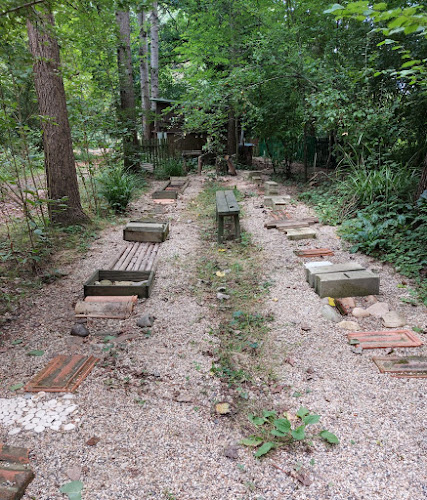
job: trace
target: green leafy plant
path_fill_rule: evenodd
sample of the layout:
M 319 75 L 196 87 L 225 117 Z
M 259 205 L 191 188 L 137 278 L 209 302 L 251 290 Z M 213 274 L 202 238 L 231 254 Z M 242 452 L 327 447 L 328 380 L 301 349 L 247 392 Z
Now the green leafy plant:
M 259 432 L 248 437 L 242 440 L 240 444 L 258 449 L 254 454 L 257 459 L 267 454 L 270 450 L 288 445 L 295 441 L 302 441 L 307 438 L 306 429 L 309 425 L 317 424 L 320 420 L 320 416 L 315 414 L 311 414 L 307 408 L 301 407 L 297 412 L 298 424 L 293 426 L 289 418 L 285 416 L 279 418 L 276 411 L 263 410 L 262 416 L 256 416 L 251 413 L 248 417 L 249 421 L 254 425 Z M 326 430 L 323 430 L 317 434 L 324 440 L 331 444 L 338 444 L 339 440 L 334 434 Z
M 157 179 L 166 180 L 173 176 L 183 176 L 184 174 L 182 160 L 178 158 L 169 158 L 162 161 L 158 165 L 155 170 L 155 175 Z
M 135 191 L 136 184 L 134 176 L 126 171 L 121 167 L 113 167 L 108 169 L 98 178 L 101 185 L 100 193 L 107 201 L 109 205 L 115 212 L 120 213 L 126 211 Z

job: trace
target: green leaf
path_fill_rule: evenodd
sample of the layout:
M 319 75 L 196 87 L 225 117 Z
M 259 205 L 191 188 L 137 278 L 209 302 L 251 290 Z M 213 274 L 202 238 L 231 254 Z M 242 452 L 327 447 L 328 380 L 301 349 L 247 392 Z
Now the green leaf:
M 277 429 L 281 432 L 286 433 L 288 433 L 291 428 L 291 424 L 289 420 L 285 418 L 281 418 L 283 419 L 278 419 L 273 422 L 276 428 Z
M 277 415 L 276 411 L 268 411 L 264 410 L 263 412 L 263 416 L 266 418 L 272 417 L 276 417 Z
M 24 385 L 24 383 L 18 383 L 16 384 L 15 384 L 9 387 L 10 392 L 11 391 L 15 391 L 23 387 Z
M 278 437 L 283 437 L 287 435 L 287 433 L 276 429 L 274 429 L 269 433 L 272 435 Z
M 260 446 L 263 441 L 262 438 L 261 438 L 254 436 L 250 436 L 252 437 L 242 439 L 240 442 L 242 444 L 246 446 L 252 447 L 256 447 Z
M 249 421 L 255 425 L 257 426 L 262 425 L 267 421 L 264 418 L 260 417 L 256 417 L 252 414 L 251 413 L 248 417 Z
M 320 416 L 315 414 L 311 415 L 307 415 L 307 416 L 303 418 L 303 420 L 306 425 L 315 424 L 319 422 L 320 418 Z
M 275 444 L 272 442 L 267 442 L 263 444 L 254 455 L 257 459 L 258 458 L 268 453 L 271 449 L 275 447 Z
M 13 341 L 12 340 L 12 345 L 17 345 L 22 343 L 24 341 L 21 339 L 17 339 Z
M 378 47 L 384 45 L 389 45 L 395 43 L 396 43 L 396 41 L 391 39 L 386 39 L 381 42 L 377 44 Z
M 383 2 L 381 2 L 373 5 L 373 9 L 377 10 L 382 11 L 387 9 L 387 4 Z
M 328 9 L 323 12 L 326 14 L 333 13 L 338 10 L 343 10 L 346 8 L 338 4 L 334 4 Z
M 27 354 L 29 356 L 42 356 L 45 352 L 46 351 L 38 350 L 30 350 L 32 351 L 28 351 Z
M 302 419 L 311 412 L 306 408 L 304 407 L 299 407 L 301 408 L 297 411 L 296 416 L 297 416 Z
M 291 431 L 291 433 L 292 437 L 296 440 L 303 440 L 305 437 L 305 424 L 302 425 Z
M 322 430 L 324 431 L 320 432 L 320 435 L 323 439 L 332 444 L 338 444 L 339 442 L 339 440 L 336 435 L 326 430 Z

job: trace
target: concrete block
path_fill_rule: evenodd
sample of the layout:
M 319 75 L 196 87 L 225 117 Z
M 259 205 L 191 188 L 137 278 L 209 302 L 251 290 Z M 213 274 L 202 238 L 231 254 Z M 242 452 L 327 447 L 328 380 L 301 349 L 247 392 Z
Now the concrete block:
M 265 181 L 264 184 L 265 194 L 268 195 L 277 195 L 279 186 L 278 183 L 277 183 L 273 181 Z
M 298 228 L 288 229 L 287 232 L 287 238 L 290 240 L 299 240 L 303 239 L 316 238 L 316 231 L 308 227 L 309 228 Z
M 351 271 L 331 273 L 317 274 L 315 280 L 315 290 L 321 298 L 326 297 L 331 297 L 335 298 L 360 296 L 375 295 L 379 294 L 379 287 L 380 281 L 378 276 L 367 270 L 361 270 L 359 271 Z
M 329 261 L 316 261 L 312 262 L 309 262 L 304 264 L 305 274 L 306 280 L 308 283 L 309 279 L 310 273 L 312 273 L 318 268 L 320 268 L 333 265 L 333 263 Z
M 284 195 L 285 196 L 276 197 L 272 197 L 273 205 L 273 210 L 279 210 L 284 208 L 289 202 L 291 198 L 290 196 Z
M 357 263 L 346 263 L 344 264 L 333 264 L 332 266 L 328 265 L 322 266 L 318 266 L 313 269 L 309 268 L 306 272 L 306 279 L 313 288 L 315 285 L 315 276 L 322 274 L 329 273 L 333 273 L 351 271 L 366 270 L 363 266 Z

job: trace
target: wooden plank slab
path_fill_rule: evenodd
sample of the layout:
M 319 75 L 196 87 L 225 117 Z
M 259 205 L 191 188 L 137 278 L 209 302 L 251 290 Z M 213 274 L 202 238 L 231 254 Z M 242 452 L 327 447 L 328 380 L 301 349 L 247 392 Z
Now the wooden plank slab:
M 315 258 L 322 256 L 333 256 L 334 252 L 331 250 L 327 248 L 312 248 L 310 249 L 299 249 L 294 251 L 295 255 L 300 256 L 298 257 Z
M 37 392 L 41 391 L 50 392 L 74 392 L 91 371 L 99 360 L 93 356 L 88 356 L 74 355 L 70 356 L 66 355 L 58 355 L 49 362 L 47 366 L 43 369 L 32 379 L 26 384 L 25 389 L 28 392 Z
M 381 331 L 361 332 L 357 332 L 346 334 L 349 342 L 356 345 L 360 345 L 364 349 L 406 347 L 418 347 L 424 344 L 415 334 L 409 330 L 394 330 L 392 331 Z

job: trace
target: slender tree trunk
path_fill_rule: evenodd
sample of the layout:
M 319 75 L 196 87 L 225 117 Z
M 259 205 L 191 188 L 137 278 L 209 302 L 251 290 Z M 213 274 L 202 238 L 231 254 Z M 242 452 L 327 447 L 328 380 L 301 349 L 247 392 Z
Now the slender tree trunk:
M 236 141 L 236 123 L 234 111 L 230 103 L 228 114 L 227 138 L 227 154 L 232 155 L 236 154 L 236 150 L 237 146 Z
M 417 189 L 415 197 L 415 200 L 418 200 L 423 193 L 427 190 L 427 153 L 426 155 L 423 164 L 423 169 L 419 183 Z
M 137 169 L 137 163 L 134 156 L 136 152 L 138 144 L 136 128 L 135 101 L 130 43 L 130 20 L 129 11 L 118 11 L 116 14 L 116 21 L 119 27 L 120 39 L 118 49 L 118 64 L 120 88 L 120 105 L 119 118 L 122 125 L 127 131 L 123 135 L 123 142 L 124 164 L 125 169 Z
M 151 23 L 151 59 L 150 57 L 151 65 L 151 98 L 156 100 L 159 96 L 158 72 L 159 68 L 159 32 L 158 9 L 158 2 L 154 0 L 150 17 Z M 157 105 L 156 101 L 152 101 L 151 104 L 153 113 L 157 113 Z M 156 130 L 156 123 L 154 127 Z
M 141 102 L 142 106 L 142 121 L 144 137 L 147 141 L 151 138 L 150 115 L 151 108 L 150 103 L 149 73 L 148 56 L 148 35 L 146 27 L 146 15 L 144 11 L 140 11 L 138 14 L 138 20 L 140 27 L 140 45 L 139 49 L 140 67 Z
M 30 50 L 34 60 L 33 67 L 35 86 L 42 123 L 45 168 L 47 180 L 48 196 L 51 201 L 48 206 L 50 219 L 54 223 L 65 224 L 88 223 L 88 216 L 82 211 L 73 150 L 70 127 L 67 114 L 66 99 L 60 65 L 60 55 L 58 43 L 52 34 L 54 23 L 54 16 L 46 9 L 43 13 L 39 13 L 27 21 L 27 26 Z

